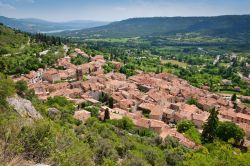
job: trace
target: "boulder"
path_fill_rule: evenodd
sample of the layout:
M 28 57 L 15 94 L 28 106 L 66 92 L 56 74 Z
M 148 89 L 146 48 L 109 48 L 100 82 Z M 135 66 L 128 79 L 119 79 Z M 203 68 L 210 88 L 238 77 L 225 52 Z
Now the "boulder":
M 25 117 L 32 118 L 30 119 L 37 120 L 42 119 L 42 117 L 40 113 L 35 109 L 30 101 L 26 99 L 24 99 L 18 96 L 13 97 L 7 98 L 7 103 L 8 101 L 9 105 L 13 106 L 15 110 L 19 115 L 20 113 L 20 116 Z
M 55 119 L 56 118 L 60 118 L 61 117 L 61 113 L 58 109 L 54 108 L 49 108 L 48 111 L 48 116 L 51 118 Z

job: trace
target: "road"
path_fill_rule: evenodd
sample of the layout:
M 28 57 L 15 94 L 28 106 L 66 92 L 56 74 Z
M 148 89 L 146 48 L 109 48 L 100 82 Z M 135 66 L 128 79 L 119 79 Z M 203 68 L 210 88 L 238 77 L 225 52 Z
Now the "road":
M 217 55 L 216 59 L 214 60 L 213 65 L 215 65 L 219 62 L 220 58 L 221 55 Z
M 66 58 L 67 55 L 67 51 L 68 53 L 69 47 L 66 45 L 63 46 L 64 51 L 64 55 Z

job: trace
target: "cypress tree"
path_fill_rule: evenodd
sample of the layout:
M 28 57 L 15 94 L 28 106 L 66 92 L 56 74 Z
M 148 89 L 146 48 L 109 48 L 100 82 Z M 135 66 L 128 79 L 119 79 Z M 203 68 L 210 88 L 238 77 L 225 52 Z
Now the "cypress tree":
M 106 110 L 105 108 L 104 121 L 111 119 L 110 118 L 110 113 L 108 107 Z
M 237 100 L 237 97 L 235 93 L 234 93 L 231 98 L 231 102 L 232 100 L 233 102 Z
M 214 140 L 216 136 L 216 131 L 218 124 L 219 121 L 218 116 L 218 111 L 214 110 L 216 109 L 214 108 L 210 110 L 210 115 L 208 119 L 207 123 L 204 124 L 202 135 L 201 134 L 202 139 L 202 143 L 212 143 Z
M 108 103 L 110 108 L 113 108 L 113 98 L 111 97 L 109 97 Z

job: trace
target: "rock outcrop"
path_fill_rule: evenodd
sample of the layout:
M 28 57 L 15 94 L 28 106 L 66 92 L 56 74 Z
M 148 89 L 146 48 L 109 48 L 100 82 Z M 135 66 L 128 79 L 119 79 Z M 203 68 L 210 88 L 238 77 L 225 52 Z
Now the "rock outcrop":
M 54 108 L 49 108 L 48 111 L 48 116 L 53 119 L 60 118 L 61 117 L 61 113 L 58 109 Z
M 10 105 L 14 107 L 15 111 L 19 114 L 21 115 L 19 116 L 25 117 L 32 118 L 30 119 L 37 120 L 42 119 L 42 117 L 40 113 L 35 109 L 30 101 L 22 98 L 18 96 L 14 96 L 16 97 L 11 97 L 7 99 L 7 101 Z

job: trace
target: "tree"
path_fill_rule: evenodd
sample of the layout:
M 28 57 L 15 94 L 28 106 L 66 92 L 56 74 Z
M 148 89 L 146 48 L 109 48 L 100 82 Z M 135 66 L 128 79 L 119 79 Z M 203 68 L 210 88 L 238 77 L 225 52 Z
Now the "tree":
M 102 165 L 102 163 L 103 163 L 105 159 L 109 159 L 113 161 L 116 161 L 118 159 L 118 155 L 116 150 L 115 149 L 114 144 L 110 141 L 112 140 L 106 139 L 100 139 L 98 140 L 96 145 L 98 145 L 99 146 L 95 146 L 94 151 L 95 156 L 94 157 L 95 162 L 99 164 L 97 165 Z
M 177 131 L 183 133 L 184 133 L 185 136 L 191 140 L 193 140 L 195 143 L 200 144 L 201 144 L 200 134 L 197 128 L 195 128 L 195 124 L 191 121 L 187 120 L 182 120 L 184 121 L 180 121 L 177 125 Z
M 178 147 L 179 148 L 176 148 L 165 150 L 165 158 L 168 164 L 169 165 L 173 166 L 178 165 L 183 165 L 181 164 L 183 160 L 185 157 L 185 152 L 182 148 Z
M 202 139 L 202 143 L 212 143 L 214 140 L 216 136 L 216 130 L 218 126 L 219 119 L 218 118 L 218 111 L 214 110 L 216 109 L 214 108 L 210 110 L 210 115 L 208 119 L 207 123 L 204 124 L 202 135 L 201 134 Z
M 232 139 L 234 140 L 233 144 L 240 144 L 243 140 L 245 134 L 243 130 L 234 123 L 230 122 L 221 122 L 221 124 L 220 122 L 216 131 L 216 133 L 217 137 L 224 141 L 228 142 L 229 141 Z
M 237 95 L 234 93 L 231 98 L 231 101 L 235 102 L 237 99 Z
M 163 73 L 164 70 L 162 65 L 160 69 L 161 71 L 159 72 Z
M 160 67 L 158 66 L 155 73 L 158 74 L 160 73 Z
M 113 108 L 113 98 L 111 97 L 109 97 L 108 103 L 110 108 Z
M 201 144 L 201 135 L 197 128 L 193 127 L 191 128 L 190 129 L 186 131 L 184 135 L 191 140 L 198 144 Z
M 17 81 L 15 85 L 16 90 L 18 95 L 23 96 L 24 96 L 24 95 L 28 89 L 27 83 L 25 81 L 21 80 L 19 81 Z
M 91 111 L 91 117 L 98 117 L 99 115 L 99 108 L 94 106 L 87 106 L 89 107 L 85 107 L 85 110 L 89 111 L 90 113 Z
M 190 97 L 192 98 L 189 98 L 186 102 L 187 104 L 192 105 L 198 105 L 198 102 L 196 98 Z
M 209 85 L 210 91 L 213 91 L 214 87 L 213 81 L 214 80 L 210 79 L 210 84 Z
M 129 118 L 128 117 L 124 117 L 121 119 L 116 120 L 112 120 L 109 122 L 119 128 L 126 130 L 130 130 L 133 129 L 134 125 L 133 121 Z
M 6 102 L 6 98 L 14 94 L 15 92 L 15 87 L 13 81 L 9 77 L 5 75 L 0 73 L 0 111 L 3 107 L 3 109 L 6 108 L 7 103 Z
M 105 108 L 104 121 L 111 119 L 110 118 L 110 113 L 108 107 L 106 110 Z
M 48 121 L 44 120 L 46 121 L 40 121 L 33 125 L 29 126 L 24 126 L 18 136 L 20 140 L 20 144 L 23 146 L 24 154 L 25 157 L 32 159 L 37 162 L 41 162 L 43 160 L 48 157 L 53 150 L 56 144 L 55 139 L 55 131 L 53 130 L 52 123 Z
M 182 120 L 184 121 L 180 121 L 177 125 L 177 131 L 181 133 L 183 133 L 192 128 L 193 127 L 195 127 L 194 123 L 192 121 L 186 120 Z

